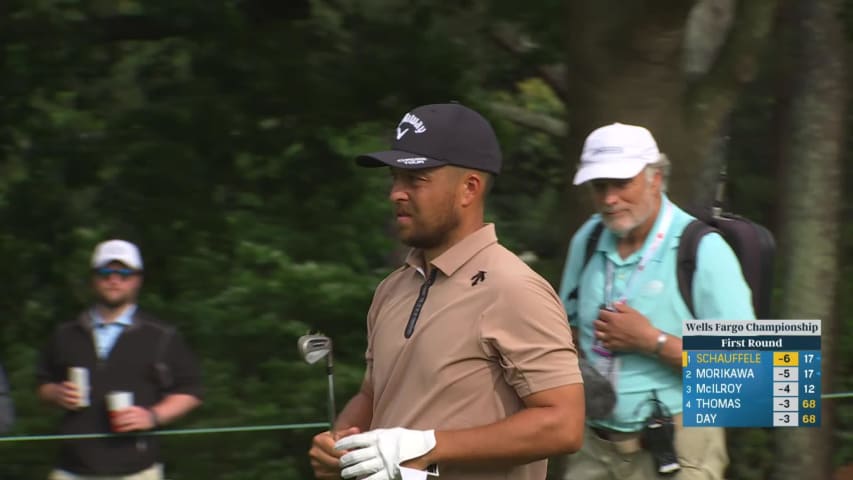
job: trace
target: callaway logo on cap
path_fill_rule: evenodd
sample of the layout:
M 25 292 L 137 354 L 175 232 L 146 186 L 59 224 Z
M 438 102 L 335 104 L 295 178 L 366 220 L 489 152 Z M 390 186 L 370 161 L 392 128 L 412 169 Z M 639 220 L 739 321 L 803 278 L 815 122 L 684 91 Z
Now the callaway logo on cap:
M 359 165 L 367 167 L 389 166 L 407 169 L 419 169 L 450 165 L 470 168 L 496 174 L 500 172 L 502 160 L 501 152 L 495 133 L 488 121 L 474 110 L 457 103 L 422 105 L 404 115 L 397 125 L 391 150 L 371 153 L 359 156 L 356 160 Z
M 426 128 L 421 120 L 415 115 L 411 113 L 407 113 L 400 122 L 397 127 L 396 139 L 399 140 L 412 129 L 416 135 L 417 134 L 425 132 Z

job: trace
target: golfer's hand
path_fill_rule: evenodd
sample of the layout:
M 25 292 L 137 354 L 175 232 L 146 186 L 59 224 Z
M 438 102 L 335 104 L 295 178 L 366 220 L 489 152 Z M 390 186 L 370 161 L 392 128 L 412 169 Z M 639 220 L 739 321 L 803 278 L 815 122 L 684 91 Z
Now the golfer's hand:
M 341 474 L 340 458 L 345 452 L 339 451 L 334 448 L 335 443 L 338 439 L 361 432 L 356 426 L 351 428 L 333 433 L 329 431 L 322 432 L 314 436 L 312 441 L 312 445 L 308 453 L 315 477 L 318 479 L 341 479 Z
M 155 427 L 150 411 L 148 409 L 138 406 L 133 406 L 115 412 L 111 420 L 114 432 L 124 432 L 149 430 Z
M 405 463 L 409 468 L 425 467 L 429 462 L 421 458 L 436 447 L 435 430 L 413 430 L 402 428 L 393 428 L 389 429 L 378 429 L 341 439 L 334 446 L 341 451 L 349 450 L 340 460 L 343 469 L 340 475 L 344 478 L 364 478 L 372 480 L 394 480 L 400 477 L 400 464 Z

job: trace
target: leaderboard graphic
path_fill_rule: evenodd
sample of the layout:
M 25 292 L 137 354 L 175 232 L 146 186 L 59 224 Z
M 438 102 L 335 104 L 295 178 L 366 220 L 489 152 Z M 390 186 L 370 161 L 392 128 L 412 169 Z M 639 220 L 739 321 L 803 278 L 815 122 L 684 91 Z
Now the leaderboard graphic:
M 683 378 L 683 426 L 754 427 L 820 427 L 821 369 L 821 320 L 759 320 L 737 321 L 685 320 L 683 324 L 682 374 Z

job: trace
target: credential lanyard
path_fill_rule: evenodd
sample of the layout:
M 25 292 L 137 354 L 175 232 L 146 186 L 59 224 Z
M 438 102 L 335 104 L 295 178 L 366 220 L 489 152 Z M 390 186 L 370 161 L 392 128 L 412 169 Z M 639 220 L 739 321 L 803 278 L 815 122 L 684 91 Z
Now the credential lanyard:
M 663 214 L 658 231 L 655 234 L 653 241 L 647 246 L 640 259 L 638 264 L 629 277 L 622 295 L 612 303 L 621 302 L 625 302 L 629 296 L 630 290 L 634 285 L 637 274 L 642 272 L 648 262 L 662 243 L 671 224 L 673 216 L 673 210 L 671 202 L 666 199 Z M 613 291 L 614 263 L 605 257 L 606 268 L 605 283 L 605 299 L 613 300 L 612 289 Z

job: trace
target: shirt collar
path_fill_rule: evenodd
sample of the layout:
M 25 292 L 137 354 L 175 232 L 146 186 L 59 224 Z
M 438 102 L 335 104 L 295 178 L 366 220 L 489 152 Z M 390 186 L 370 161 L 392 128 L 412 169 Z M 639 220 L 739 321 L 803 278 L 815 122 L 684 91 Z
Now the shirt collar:
M 110 324 L 117 324 L 127 328 L 133 324 L 133 317 L 137 309 L 137 304 L 131 304 L 123 310 L 123 312 Z M 96 308 L 92 308 L 91 311 L 92 327 L 96 327 L 100 325 L 106 325 Z
M 488 223 L 481 228 L 470 234 L 444 252 L 432 261 L 432 265 L 447 276 L 451 276 L 469 260 L 483 249 L 498 242 L 494 224 Z M 416 269 L 423 274 L 424 268 L 423 253 L 422 249 L 412 249 L 406 257 L 407 265 Z

